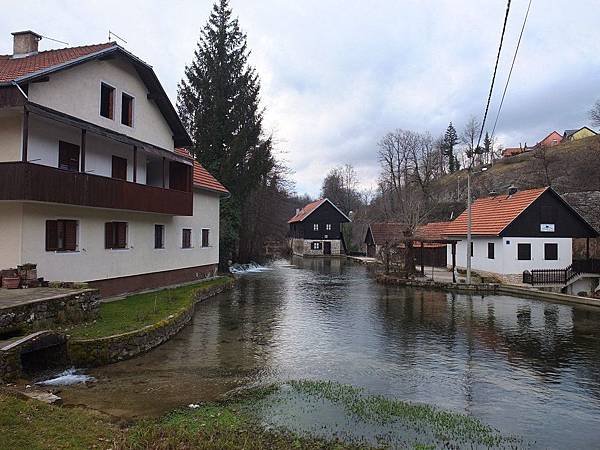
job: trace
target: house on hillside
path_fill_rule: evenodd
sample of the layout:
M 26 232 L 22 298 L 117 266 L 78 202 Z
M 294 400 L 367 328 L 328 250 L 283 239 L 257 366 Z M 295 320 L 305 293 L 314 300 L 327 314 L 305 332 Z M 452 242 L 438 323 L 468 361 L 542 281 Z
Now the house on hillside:
M 13 54 L 0 56 L 0 230 L 0 269 L 36 262 L 39 275 L 48 280 L 88 282 L 105 296 L 189 281 L 214 275 L 217 269 L 219 233 L 219 201 L 228 191 L 181 147 L 190 146 L 192 142 L 151 66 L 113 42 L 45 51 L 38 51 L 39 34 L 26 31 L 14 33 Z
M 598 133 L 586 126 L 579 129 L 565 130 L 563 136 L 563 140 L 569 141 L 573 141 L 597 135 Z
M 563 135 L 562 137 L 557 131 L 552 131 L 550 134 L 540 141 L 537 145 L 537 147 L 544 148 L 549 148 L 557 145 L 560 144 L 563 139 Z
M 349 218 L 335 205 L 329 200 L 324 198 L 305 205 L 302 209 L 297 210 L 294 216 L 288 220 L 290 244 L 293 254 L 300 256 L 340 256 L 345 254 L 345 245 L 342 230 L 342 224 L 350 222 Z
M 573 263 L 572 250 L 574 238 L 590 238 L 598 236 L 596 230 L 587 222 L 550 187 L 521 191 L 512 190 L 507 194 L 497 195 L 476 200 L 472 205 L 472 244 L 469 250 L 472 258 L 472 268 L 477 271 L 497 274 L 504 278 L 513 282 L 522 282 L 524 271 L 530 273 L 535 270 L 553 270 L 557 273 L 570 267 Z M 467 212 L 465 211 L 445 228 L 445 233 L 448 238 L 459 239 L 457 246 L 457 266 L 465 268 L 467 264 Z M 450 261 L 450 249 L 448 249 L 448 264 Z

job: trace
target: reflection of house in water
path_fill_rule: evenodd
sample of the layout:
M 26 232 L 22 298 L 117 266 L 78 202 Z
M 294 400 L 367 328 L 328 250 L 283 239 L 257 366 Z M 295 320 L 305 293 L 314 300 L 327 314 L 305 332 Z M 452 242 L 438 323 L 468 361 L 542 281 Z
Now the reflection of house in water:
M 304 258 L 299 256 L 293 255 L 291 260 L 293 265 L 320 273 L 337 275 L 342 273 L 343 269 L 343 259 L 337 258 Z

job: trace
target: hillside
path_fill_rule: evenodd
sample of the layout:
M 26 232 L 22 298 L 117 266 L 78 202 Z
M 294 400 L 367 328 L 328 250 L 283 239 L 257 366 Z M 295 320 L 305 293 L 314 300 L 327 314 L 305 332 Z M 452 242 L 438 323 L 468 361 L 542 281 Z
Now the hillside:
M 488 195 L 490 191 L 504 192 L 509 185 L 514 185 L 520 189 L 527 189 L 551 185 L 560 194 L 571 193 L 569 198 L 577 208 L 580 202 L 586 211 L 580 211 L 585 215 L 591 214 L 595 216 L 600 207 L 589 201 L 589 195 L 576 195 L 572 193 L 581 193 L 600 190 L 600 135 L 576 141 L 564 143 L 544 151 L 534 151 L 495 161 L 493 165 L 486 166 L 484 171 L 481 167 L 476 168 L 472 177 L 473 197 L 476 198 Z M 457 214 L 464 210 L 466 202 L 466 169 L 445 176 L 439 180 L 436 189 L 439 198 L 444 204 L 436 214 L 435 220 L 447 219 L 451 213 Z M 579 202 L 578 197 L 584 198 Z

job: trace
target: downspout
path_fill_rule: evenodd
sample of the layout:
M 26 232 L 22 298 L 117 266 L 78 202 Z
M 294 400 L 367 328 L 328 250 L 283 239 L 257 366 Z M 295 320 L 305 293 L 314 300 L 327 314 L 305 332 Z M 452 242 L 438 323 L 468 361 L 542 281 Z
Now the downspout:
M 11 83 L 12 84 L 16 87 L 27 101 L 28 101 L 28 97 L 27 95 L 16 81 L 12 80 Z

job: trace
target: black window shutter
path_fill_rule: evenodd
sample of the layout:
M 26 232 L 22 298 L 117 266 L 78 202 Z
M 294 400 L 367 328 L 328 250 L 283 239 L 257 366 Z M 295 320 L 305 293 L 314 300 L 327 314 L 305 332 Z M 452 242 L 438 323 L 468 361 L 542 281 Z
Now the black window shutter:
M 57 220 L 46 220 L 46 251 L 56 251 L 57 249 L 58 232 L 57 231 Z
M 119 222 L 115 225 L 117 225 L 117 247 L 120 248 L 126 248 L 127 244 L 126 240 L 126 236 L 127 224 L 124 222 Z
M 113 224 L 112 222 L 108 222 L 106 223 L 105 224 L 105 247 L 106 249 L 110 249 L 114 247 L 113 236 L 114 236 L 113 231 Z
M 69 251 L 75 251 L 77 246 L 76 242 L 77 226 L 77 222 L 73 220 L 64 221 L 64 250 Z

